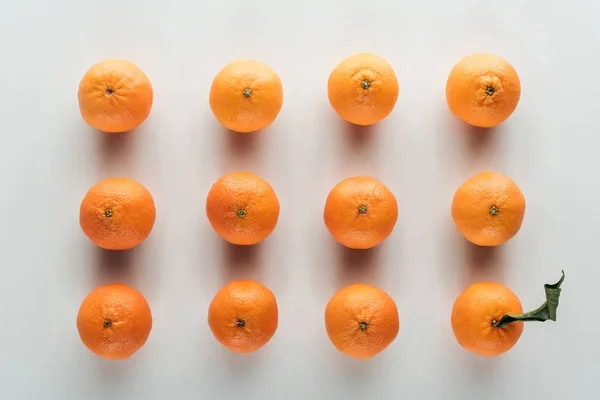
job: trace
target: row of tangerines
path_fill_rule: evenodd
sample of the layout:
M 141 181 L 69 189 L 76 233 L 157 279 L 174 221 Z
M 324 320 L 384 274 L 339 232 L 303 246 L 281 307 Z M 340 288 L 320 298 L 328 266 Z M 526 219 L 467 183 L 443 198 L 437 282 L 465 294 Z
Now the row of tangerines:
M 489 356 L 499 355 L 513 347 L 523 331 L 522 321 L 555 319 L 562 278 L 556 285 L 546 285 L 547 300 L 543 306 L 529 313 L 524 313 L 518 297 L 506 287 L 497 283 L 476 283 L 459 295 L 454 304 L 451 321 L 456 338 L 463 347 L 478 354 Z M 82 340 L 95 354 L 110 358 L 126 358 L 139 349 L 148 338 L 152 325 L 151 313 L 147 302 L 138 291 L 122 284 L 113 284 L 96 288 L 82 303 L 76 323 Z M 81 203 L 80 221 L 83 231 L 96 245 L 109 250 L 127 250 L 141 243 L 149 235 L 155 220 L 155 207 L 151 194 L 140 184 L 130 179 L 114 178 L 102 181 L 90 189 Z M 353 357 L 363 358 L 375 356 L 395 339 L 399 329 L 398 311 L 392 298 L 382 290 L 368 285 L 358 284 L 346 287 L 337 293 L 326 307 L 325 318 L 327 333 L 337 349 Z M 274 190 L 266 181 L 250 173 L 232 173 L 222 177 L 210 188 L 206 203 L 207 216 L 213 228 L 222 238 L 236 245 L 251 245 L 261 242 L 274 230 L 279 216 L 279 203 Z M 356 249 L 366 249 L 376 246 L 389 236 L 397 220 L 398 210 L 395 197 L 389 189 L 376 179 L 368 177 L 351 177 L 337 184 L 327 198 L 324 213 L 325 224 L 335 239 L 345 246 Z M 457 189 L 452 206 L 452 215 L 457 226 L 466 238 L 479 245 L 492 246 L 502 244 L 516 234 L 523 218 L 525 203 L 521 190 L 509 178 L 493 173 L 480 173 Z M 234 281 L 222 288 L 211 302 L 208 315 L 210 328 L 219 342 L 236 352 L 252 352 L 267 343 L 277 329 L 278 311 L 275 295 L 268 289 L 256 281 Z
M 125 60 L 105 60 L 91 67 L 81 80 L 78 97 L 81 113 L 86 122 L 94 128 L 107 132 L 124 132 L 134 129 L 148 117 L 153 103 L 153 89 L 148 77 L 135 65 Z M 472 125 L 480 127 L 492 127 L 501 123 L 511 115 L 519 101 L 521 89 L 517 72 L 509 63 L 500 57 L 488 54 L 473 54 L 461 60 L 452 70 L 447 80 L 446 95 L 449 108 L 457 116 Z M 210 106 L 216 118 L 223 126 L 234 131 L 246 133 L 256 131 L 270 125 L 278 115 L 283 103 L 283 92 L 281 80 L 271 68 L 256 61 L 245 60 L 233 62 L 224 67 L 213 80 L 209 97 Z M 373 54 L 364 53 L 351 56 L 340 63 L 331 73 L 328 82 L 328 94 L 331 105 L 344 120 L 357 125 L 371 125 L 387 117 L 394 108 L 399 92 L 399 84 L 393 68 L 386 60 Z
M 80 208 L 80 224 L 85 234 L 99 247 L 109 250 L 127 250 L 139 244 L 147 238 L 154 226 L 156 211 L 152 195 L 143 185 L 129 178 L 108 178 L 94 185 L 83 198 Z M 211 186 L 206 199 L 206 214 L 211 225 L 217 234 L 234 245 L 254 245 L 266 239 L 274 230 L 279 219 L 280 207 L 278 198 L 272 186 L 265 180 L 249 172 L 237 172 L 222 176 Z M 357 176 L 344 179 L 331 190 L 326 200 L 323 214 L 325 224 L 330 233 L 340 244 L 353 249 L 367 249 L 377 246 L 391 234 L 397 221 L 398 209 L 396 197 L 383 183 L 373 177 Z M 508 177 L 494 172 L 483 172 L 474 176 L 461 185 L 455 193 L 451 208 L 451 215 L 459 231 L 472 243 L 482 246 L 496 246 L 505 243 L 520 230 L 525 210 L 525 198 L 517 185 Z
M 565 273 L 556 284 L 545 285 L 547 299 L 542 306 L 532 312 L 524 313 L 518 297 L 508 288 L 498 283 L 482 282 L 471 285 L 456 298 L 451 313 L 451 325 L 457 342 L 465 349 L 483 356 L 497 356 L 511 349 L 522 335 L 524 321 L 538 321 L 555 320 L 561 286 Z M 152 327 L 152 314 L 147 301 L 139 291 L 123 284 L 117 283 L 99 287 L 90 293 L 81 304 L 77 319 L 77 326 L 82 342 L 96 355 L 111 359 L 122 359 L 130 357 L 146 343 Z M 370 358 L 382 351 L 395 339 L 399 331 L 399 317 L 397 307 L 393 299 L 381 289 L 366 284 L 355 284 L 343 288 L 334 295 L 325 307 L 325 323 L 326 331 L 333 345 L 341 352 L 355 358 Z M 274 293 L 258 282 L 250 280 L 240 280 L 231 282 L 219 290 L 211 302 L 208 311 L 208 324 L 215 338 L 222 344 L 234 352 L 247 353 L 257 350 L 266 344 L 273 336 L 278 326 L 278 307 Z
M 497 283 L 476 283 L 457 297 L 452 312 L 452 326 L 458 342 L 468 350 L 487 356 L 498 355 L 510 349 L 522 334 L 522 321 L 555 319 L 562 279 L 555 285 L 546 285 L 547 302 L 532 312 L 523 314 L 519 299 L 507 288 Z M 110 358 L 126 358 L 136 351 L 147 341 L 152 325 L 150 309 L 144 297 L 135 290 L 119 283 L 96 288 L 82 303 L 77 320 L 78 329 L 83 342 L 96 354 Z M 81 203 L 80 220 L 83 231 L 98 246 L 111 250 L 124 250 L 136 246 L 149 235 L 155 221 L 155 209 L 152 196 L 142 185 L 129 179 L 107 179 L 94 186 Z M 109 132 L 122 132 L 136 128 L 149 114 L 153 99 L 152 87 L 144 73 L 131 63 L 118 60 L 108 60 L 93 66 L 82 79 L 79 90 L 79 103 L 83 118 L 95 128 Z M 339 291 L 325 308 L 326 329 L 334 345 L 347 355 L 362 358 L 374 356 L 395 339 L 399 329 L 398 313 L 394 301 L 380 289 L 365 285 L 353 285 Z M 490 55 L 471 55 L 459 62 L 451 72 L 446 89 L 448 103 L 452 112 L 470 124 L 483 127 L 495 126 L 505 120 L 517 106 L 521 85 L 515 70 L 503 59 Z M 472 177 L 457 190 L 452 205 L 452 216 L 460 232 L 476 245 L 499 246 L 516 234 L 521 225 L 525 209 L 525 198 L 513 180 L 500 174 L 485 172 Z M 325 223 L 331 234 L 342 244 L 350 248 L 363 249 L 374 247 L 387 238 L 395 226 L 398 211 L 395 197 L 384 184 L 371 177 L 351 177 L 337 184 L 327 198 L 324 214 Z M 273 189 L 266 181 L 250 173 L 233 173 L 220 178 L 209 191 L 206 206 L 208 218 L 215 231 L 226 240 L 237 245 L 252 245 L 265 239 L 275 228 L 279 214 L 279 202 Z M 218 120 L 230 130 L 250 132 L 266 127 L 275 119 L 282 105 L 281 81 L 272 70 L 256 61 L 240 61 L 227 66 L 215 77 L 210 94 L 210 105 Z M 328 90 L 331 105 L 341 117 L 354 124 L 367 125 L 383 119 L 393 110 L 398 94 L 398 83 L 392 68 L 385 60 L 370 54 L 359 54 L 346 59 L 330 75 Z M 216 338 L 233 351 L 248 352 L 260 348 L 271 338 L 277 327 L 278 310 L 274 295 L 261 284 L 251 281 L 235 281 L 221 289 L 210 304 L 209 324 Z

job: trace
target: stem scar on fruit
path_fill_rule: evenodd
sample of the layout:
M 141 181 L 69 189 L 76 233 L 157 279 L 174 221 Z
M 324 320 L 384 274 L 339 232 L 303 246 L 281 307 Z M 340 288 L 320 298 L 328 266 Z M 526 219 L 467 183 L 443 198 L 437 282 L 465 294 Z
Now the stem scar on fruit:
M 239 319 L 236 321 L 236 325 L 239 327 L 244 327 L 245 325 L 245 321 L 243 319 Z
M 360 214 L 366 214 L 367 212 L 367 207 L 365 205 L 361 205 L 360 207 L 359 205 L 358 212 Z
M 371 82 L 369 80 L 365 79 L 361 82 L 361 87 L 366 90 L 367 89 L 371 86 Z
M 238 217 L 243 218 L 245 218 L 247 215 L 247 211 L 243 209 L 239 209 L 237 212 Z
M 112 209 L 109 209 L 105 210 L 105 214 L 104 212 L 105 217 L 109 218 L 112 217 L 113 214 Z
M 108 319 L 105 319 L 103 324 L 104 328 L 110 328 L 112 325 L 112 321 Z
M 359 329 L 363 331 L 367 329 L 368 325 L 366 322 L 363 321 L 359 323 Z
M 248 88 L 247 88 L 243 91 L 243 95 L 246 97 L 251 97 L 252 94 L 252 90 Z
M 489 209 L 489 213 L 494 216 L 495 216 L 499 213 L 499 209 L 495 206 L 493 206 Z
M 524 322 L 529 321 L 536 321 L 543 322 L 549 320 L 556 321 L 557 308 L 558 308 L 561 289 L 560 287 L 566 277 L 563 270 L 562 275 L 559 281 L 554 284 L 545 284 L 546 301 L 538 308 L 529 312 L 518 314 L 504 314 L 500 320 L 493 319 L 491 323 L 491 327 L 501 328 L 511 323 L 520 321 Z
M 486 90 L 485 90 L 487 95 L 490 96 L 492 96 L 494 94 L 495 90 L 495 88 L 491 86 L 487 86 Z

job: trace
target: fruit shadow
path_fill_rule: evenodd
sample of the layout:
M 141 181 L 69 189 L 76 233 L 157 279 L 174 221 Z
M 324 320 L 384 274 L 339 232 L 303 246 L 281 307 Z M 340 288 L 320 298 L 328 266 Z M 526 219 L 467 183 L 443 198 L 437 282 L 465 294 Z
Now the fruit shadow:
M 261 281 L 263 269 L 262 266 L 263 244 L 259 243 L 254 245 L 243 246 L 235 245 L 223 240 L 222 243 L 222 249 L 224 265 L 222 269 L 222 281 L 223 285 L 235 280 L 249 279 L 254 280 Z
M 367 126 L 362 126 L 349 123 L 340 119 L 338 123 L 338 128 L 332 144 L 336 150 L 334 151 L 339 176 L 344 178 L 352 176 L 363 176 L 368 175 L 377 176 L 381 166 L 381 161 L 378 155 L 380 153 L 382 137 L 379 133 L 385 131 L 385 125 L 383 122 Z
M 223 161 L 224 171 L 229 171 L 232 169 L 236 171 L 247 171 L 255 168 L 260 161 L 261 146 L 264 136 L 268 131 L 268 127 L 259 131 L 248 133 L 241 133 L 230 130 L 219 125 L 219 134 L 223 140 L 224 154 Z
M 380 363 L 382 354 L 380 354 L 368 359 L 356 359 L 343 354 L 339 353 L 334 355 L 333 365 L 332 367 L 346 384 L 356 389 L 361 389 L 368 385 L 373 378 L 378 374 L 378 364 Z
M 133 155 L 137 138 L 142 132 L 144 128 L 140 127 L 128 132 L 118 133 L 108 133 L 96 130 L 98 146 L 97 146 L 100 151 L 101 171 L 110 171 L 107 173 L 114 175 L 112 167 L 120 165 L 130 166 L 131 160 L 131 156 Z
M 261 367 L 262 362 L 268 349 L 269 343 L 267 343 L 265 347 L 259 349 L 251 353 L 236 353 L 225 348 L 221 349 L 219 356 L 220 361 L 226 368 L 228 378 L 234 378 L 242 382 L 247 381 L 252 381 L 255 374 Z
M 485 390 L 493 385 L 497 379 L 499 373 L 505 372 L 511 365 L 515 361 L 510 359 L 510 353 L 503 354 L 493 357 L 488 357 L 479 355 L 472 353 L 465 355 L 469 358 L 465 361 L 466 369 L 471 372 L 468 376 L 470 379 L 467 385 L 471 385 L 475 387 L 479 386 L 481 389 L 478 393 L 484 393 Z
M 497 156 L 499 152 L 500 138 L 503 133 L 502 125 L 496 127 L 486 128 L 477 127 L 470 125 L 451 115 L 452 121 L 450 123 L 454 128 L 453 130 L 458 133 L 462 140 L 463 146 L 463 151 L 470 166 L 480 166 L 489 164 L 489 160 Z M 492 167 L 484 167 L 486 170 Z
M 486 247 L 476 245 L 466 240 L 463 240 L 463 249 L 467 265 L 467 269 L 465 277 L 465 287 L 473 283 L 486 281 L 497 282 L 502 282 L 504 275 L 504 261 L 502 246 Z
M 343 120 L 340 120 L 341 126 L 340 130 L 345 137 L 349 148 L 353 153 L 358 152 L 369 152 L 374 146 L 375 140 L 379 131 L 379 124 L 375 124 L 364 126 L 353 124 Z
M 119 395 L 122 390 L 123 385 L 126 385 L 128 381 L 130 381 L 132 373 L 135 371 L 135 361 L 136 355 L 134 354 L 131 358 L 123 360 L 114 360 L 101 358 L 94 355 L 96 359 L 95 364 L 98 378 L 101 382 L 102 392 L 102 398 L 111 398 Z
M 95 263 L 94 270 L 95 274 L 94 281 L 95 287 L 112 283 L 123 283 L 135 287 L 137 272 L 136 268 L 138 263 L 139 255 L 139 246 L 126 250 L 106 250 L 95 246 L 94 263 Z
M 336 262 L 337 277 L 336 282 L 339 288 L 358 283 L 368 284 L 378 286 L 381 258 L 381 244 L 373 248 L 363 250 L 351 249 L 339 244 L 336 244 L 337 249 Z
M 461 126 L 460 131 L 465 140 L 466 147 L 469 152 L 479 154 L 488 152 L 498 140 L 499 133 L 498 132 L 498 127 L 486 128 L 482 128 L 469 125 L 463 122 L 459 122 Z

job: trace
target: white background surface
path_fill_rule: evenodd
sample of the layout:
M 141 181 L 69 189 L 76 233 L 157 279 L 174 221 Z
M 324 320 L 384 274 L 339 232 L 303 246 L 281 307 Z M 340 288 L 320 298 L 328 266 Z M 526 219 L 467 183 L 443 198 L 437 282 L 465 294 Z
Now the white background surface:
M 597 395 L 600 323 L 598 319 L 599 160 L 600 70 L 600 4 L 596 1 L 365 1 L 201 1 L 109 0 L 3 1 L 0 10 L 0 103 L 2 208 L 0 302 L 0 385 L 3 399 L 477 399 L 588 399 Z M 509 353 L 489 360 L 463 351 L 453 337 L 449 320 L 453 300 L 468 284 L 481 280 L 498 280 L 514 290 L 528 310 L 543 302 L 543 284 L 557 280 L 563 268 L 567 274 L 557 323 L 528 323 L 519 343 Z M 126 362 L 98 359 L 81 344 L 74 321 L 81 301 L 95 286 L 117 281 L 132 285 L 148 297 L 155 323 L 146 346 Z M 146 72 L 154 86 L 155 102 L 149 119 L 133 133 L 113 136 L 92 131 L 80 117 L 76 97 L 79 79 L 92 64 L 108 57 L 132 60 Z M 131 252 L 108 253 L 95 248 L 79 229 L 79 203 L 90 186 L 111 175 L 137 179 L 153 193 L 157 208 L 157 221 L 149 240 Z M 485 131 L 469 128 L 453 117 L 445 105 L 445 82 L 452 65 L 472 52 L 493 52 L 511 61 L 521 77 L 522 97 L 515 114 L 499 128 Z M 327 338 L 322 317 L 327 300 L 341 287 L 360 281 L 384 288 L 397 302 L 402 326 L 395 342 L 382 354 L 364 362 L 338 354 Z M 495 250 L 471 247 L 454 228 L 449 211 L 454 191 L 465 179 L 482 170 L 495 170 L 514 178 L 528 199 L 523 229 L 511 242 Z M 204 203 L 209 186 L 224 173 L 245 169 L 267 178 L 278 194 L 282 209 L 277 229 L 266 242 L 253 248 L 233 249 L 214 234 L 205 216 Z M 400 213 L 395 231 L 381 247 L 369 252 L 348 252 L 335 243 L 324 226 L 322 212 L 327 193 L 340 179 L 357 174 L 374 175 L 397 195 Z M 211 79 L 227 62 L 248 57 L 273 67 L 284 83 L 284 105 L 275 124 L 256 135 L 237 135 L 220 128 L 207 106 Z M 331 69 L 346 56 L 363 51 L 375 52 L 394 65 L 400 84 L 400 97 L 391 116 L 372 128 L 358 130 L 340 121 L 327 102 L 326 83 Z M 279 329 L 268 345 L 252 355 L 232 354 L 214 340 L 206 322 L 208 304 L 221 285 L 238 278 L 259 279 L 276 293 L 280 310 Z

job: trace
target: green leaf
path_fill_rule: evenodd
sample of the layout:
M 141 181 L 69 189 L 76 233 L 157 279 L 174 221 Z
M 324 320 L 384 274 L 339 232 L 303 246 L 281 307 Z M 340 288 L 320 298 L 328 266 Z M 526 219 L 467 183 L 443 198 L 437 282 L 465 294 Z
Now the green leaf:
M 506 314 L 493 326 L 500 328 L 517 321 L 538 321 L 543 322 L 549 320 L 556 321 L 557 310 L 559 303 L 559 298 L 561 293 L 561 289 L 560 287 L 565 278 L 564 270 L 562 272 L 562 276 L 558 282 L 554 284 L 546 284 L 544 285 L 546 297 L 546 301 L 538 308 L 530 312 L 519 314 Z

